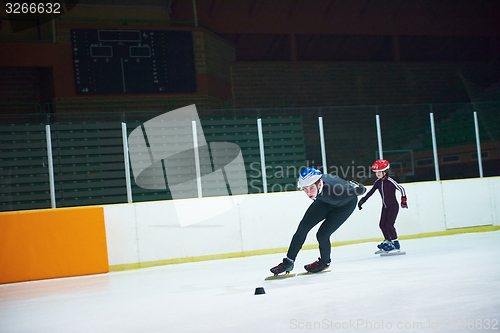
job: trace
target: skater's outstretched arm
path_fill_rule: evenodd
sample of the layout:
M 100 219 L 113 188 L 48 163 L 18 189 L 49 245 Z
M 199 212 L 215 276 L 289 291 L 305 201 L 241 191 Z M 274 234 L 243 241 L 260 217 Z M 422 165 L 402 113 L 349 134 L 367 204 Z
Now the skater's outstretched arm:
M 374 182 L 373 186 L 364 197 L 359 200 L 358 205 L 359 210 L 363 209 L 362 208 L 362 205 L 368 200 L 375 191 L 376 190 L 378 189 L 379 185 L 379 179 L 378 179 Z

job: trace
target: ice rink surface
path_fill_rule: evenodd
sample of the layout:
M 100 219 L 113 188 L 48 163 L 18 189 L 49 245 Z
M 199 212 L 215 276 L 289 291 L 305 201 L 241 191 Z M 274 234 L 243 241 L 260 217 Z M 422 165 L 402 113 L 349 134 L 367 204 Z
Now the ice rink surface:
M 218 332 L 423 332 L 500 332 L 500 231 L 496 231 L 400 241 L 406 255 L 383 257 L 374 254 L 376 243 L 365 243 L 332 248 L 332 272 L 265 281 L 271 267 L 279 263 L 285 254 L 278 254 L 173 265 L 98 275 L 0 285 L 0 332 L 65 332 Z M 293 273 L 303 272 L 303 265 L 318 259 L 318 250 L 300 251 Z M 256 287 L 264 287 L 266 294 L 253 295 Z

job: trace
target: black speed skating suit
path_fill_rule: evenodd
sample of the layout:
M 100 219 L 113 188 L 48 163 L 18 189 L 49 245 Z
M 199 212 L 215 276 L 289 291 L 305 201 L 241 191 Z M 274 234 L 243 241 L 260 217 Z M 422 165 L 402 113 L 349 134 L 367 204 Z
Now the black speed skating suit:
M 347 219 L 352 213 L 356 207 L 357 203 L 357 196 L 363 195 L 367 190 L 361 185 L 357 186 L 335 175 L 324 174 L 321 179 L 323 181 L 323 185 L 314 201 L 309 207 L 305 213 L 292 239 L 287 255 L 289 259 L 295 260 L 297 255 L 306 239 L 308 232 L 316 225 L 324 220 L 316 235 L 319 244 L 320 258 L 325 264 L 330 262 L 331 245 L 330 238 L 331 234 L 337 230 Z

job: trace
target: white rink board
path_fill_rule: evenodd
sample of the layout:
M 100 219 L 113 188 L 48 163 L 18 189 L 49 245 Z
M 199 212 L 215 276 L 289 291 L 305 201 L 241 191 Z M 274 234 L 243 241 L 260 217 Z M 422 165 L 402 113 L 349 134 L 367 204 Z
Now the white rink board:
M 496 194 L 490 192 L 489 179 L 463 179 L 465 180 L 442 181 L 443 191 L 444 205 L 446 217 L 446 225 L 447 229 L 466 227 L 472 226 L 493 225 L 493 213 L 494 209 L 491 205 L 490 197 Z
M 488 181 L 489 185 L 490 203 L 490 207 L 492 207 L 492 210 L 494 225 L 500 225 L 500 206 L 499 202 L 500 202 L 499 198 L 500 192 L 500 181 L 499 177 L 495 177 L 497 178 L 489 178 Z
M 211 255 L 255 251 L 287 247 L 305 211 L 311 202 L 303 192 L 292 192 L 244 195 L 239 196 L 186 199 L 103 206 L 104 210 L 108 245 L 109 265 L 118 265 Z M 409 209 L 400 209 L 396 225 L 398 235 L 402 236 L 472 226 L 499 224 L 498 192 L 500 188 L 500 177 L 489 178 L 403 184 L 407 193 Z M 331 242 L 352 241 L 382 237 L 378 226 L 381 208 L 380 196 L 376 192 L 365 204 L 361 211 L 357 209 L 338 231 L 331 238 Z M 309 234 L 305 244 L 316 244 L 316 226 Z

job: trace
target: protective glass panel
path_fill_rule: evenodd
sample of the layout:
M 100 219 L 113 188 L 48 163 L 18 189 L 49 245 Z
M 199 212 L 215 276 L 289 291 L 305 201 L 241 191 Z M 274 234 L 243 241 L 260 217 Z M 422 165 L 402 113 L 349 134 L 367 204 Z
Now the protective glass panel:
M 479 170 L 476 156 L 475 160 L 472 159 L 473 155 L 477 153 L 474 122 L 472 105 L 468 104 L 453 104 L 439 105 L 433 106 L 438 157 L 439 161 L 439 169 L 441 181 L 442 180 L 479 177 Z
M 487 177 L 496 176 L 500 176 L 500 165 L 499 161 L 500 157 L 500 101 L 495 102 L 480 102 L 474 103 L 474 108 L 477 113 L 479 134 L 480 135 L 481 157 L 481 161 L 483 169 L 483 176 Z M 472 160 L 477 161 L 477 153 L 472 153 Z
M 375 115 L 375 107 L 367 106 L 365 107 L 337 107 L 321 108 L 321 114 L 323 121 L 327 164 L 328 172 L 348 180 L 353 180 L 366 185 L 371 185 L 376 177 L 371 170 L 371 166 L 376 159 L 377 143 L 377 137 Z
M 9 123 L 1 121 L 0 131 L 0 211 L 6 211 L 49 208 L 51 207 L 49 179 L 45 123 L 25 123 L 20 117 L 16 119 L 11 118 Z
M 380 124 L 382 136 L 383 158 L 389 161 L 391 166 L 391 174 L 397 181 L 402 183 L 411 182 L 435 180 L 435 172 L 433 156 L 430 120 L 429 114 L 431 111 L 431 105 L 389 105 L 385 106 L 378 106 L 377 108 L 380 119 Z

